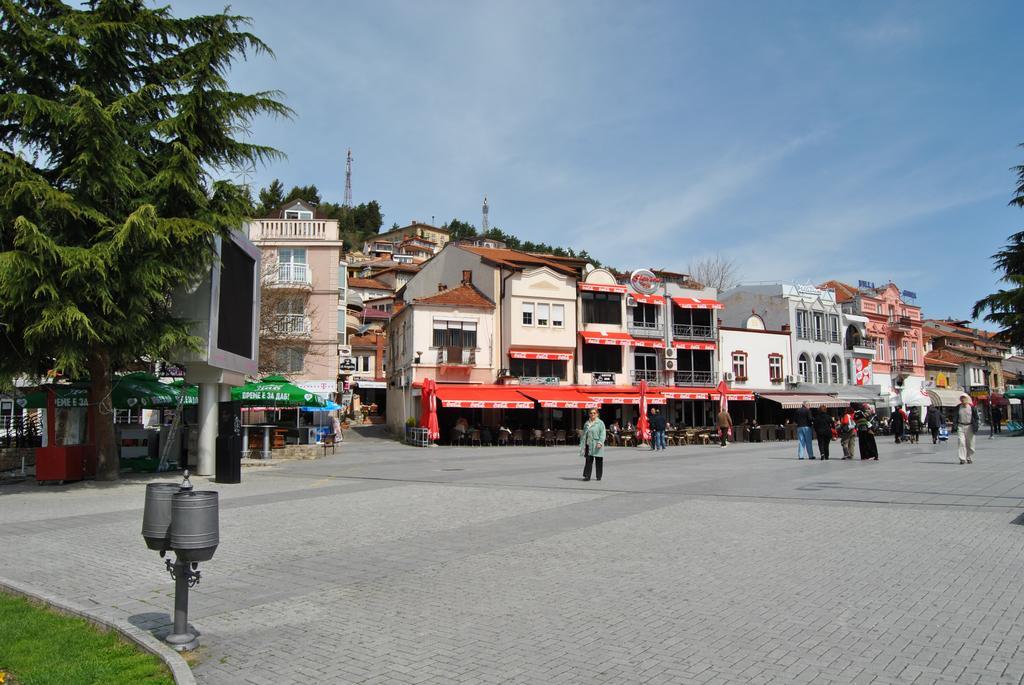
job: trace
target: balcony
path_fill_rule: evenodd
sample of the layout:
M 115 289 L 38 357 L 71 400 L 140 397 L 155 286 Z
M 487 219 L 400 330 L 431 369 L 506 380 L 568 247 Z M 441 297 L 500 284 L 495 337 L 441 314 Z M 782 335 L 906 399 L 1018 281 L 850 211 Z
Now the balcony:
M 899 316 L 901 317 L 890 317 L 888 320 L 889 329 L 895 332 L 909 332 L 911 329 L 913 320 L 909 317 Z
M 310 318 L 304 315 L 299 314 L 297 315 L 280 315 L 273 324 L 273 330 L 275 334 L 283 336 L 294 337 L 307 337 L 311 335 L 311 322 Z
M 634 384 L 638 384 L 642 381 L 646 381 L 652 385 L 661 385 L 665 384 L 665 373 L 659 370 L 630 370 L 630 380 Z
M 248 226 L 249 238 L 255 242 L 264 241 L 338 241 L 338 220 L 263 219 L 250 222 Z
M 457 366 L 471 366 L 475 365 L 476 348 L 454 347 L 446 347 L 438 349 L 438 365 Z
M 303 286 L 310 287 L 312 283 L 312 277 L 311 270 L 308 264 L 286 262 L 278 264 L 275 285 L 286 286 Z
M 628 321 L 627 324 L 628 333 L 634 337 L 649 338 L 660 338 L 664 337 L 664 329 L 661 324 L 648 322 L 636 321 Z
M 899 373 L 908 374 L 912 373 L 915 363 L 913 359 L 905 358 L 896 358 L 891 361 L 892 373 Z
M 717 374 L 712 371 L 703 371 L 681 370 L 674 373 L 675 386 L 714 386 L 717 382 Z
M 673 324 L 673 336 L 676 338 L 683 338 L 697 340 L 715 340 L 714 326 L 710 326 L 683 324 Z
M 855 344 L 850 345 L 846 345 L 845 349 L 854 356 L 869 357 L 873 358 L 876 354 L 876 351 L 874 347 Z

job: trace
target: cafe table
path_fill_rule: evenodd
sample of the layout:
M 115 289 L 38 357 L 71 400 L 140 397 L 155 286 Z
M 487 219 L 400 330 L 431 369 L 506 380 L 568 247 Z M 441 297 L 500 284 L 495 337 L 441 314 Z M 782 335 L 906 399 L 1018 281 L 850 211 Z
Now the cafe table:
M 261 459 L 271 459 L 271 447 L 270 430 L 278 427 L 274 424 L 253 424 L 251 425 L 243 425 L 242 446 L 242 452 L 244 456 L 248 451 L 248 443 L 249 429 L 254 428 L 263 428 L 263 442 L 261 454 Z

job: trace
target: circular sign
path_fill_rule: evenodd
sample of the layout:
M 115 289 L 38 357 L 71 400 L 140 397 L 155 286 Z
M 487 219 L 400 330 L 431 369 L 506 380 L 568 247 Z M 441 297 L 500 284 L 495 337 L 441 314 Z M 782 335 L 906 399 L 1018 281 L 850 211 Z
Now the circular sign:
M 648 269 L 635 269 L 630 276 L 630 284 L 634 290 L 640 293 L 648 295 L 653 294 L 657 289 L 660 281 L 654 273 Z

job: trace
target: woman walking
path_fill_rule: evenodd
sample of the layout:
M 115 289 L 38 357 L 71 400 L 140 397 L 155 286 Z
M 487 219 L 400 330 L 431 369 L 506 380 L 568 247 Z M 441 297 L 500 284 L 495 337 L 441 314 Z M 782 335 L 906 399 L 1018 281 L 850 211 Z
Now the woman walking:
M 910 411 L 908 424 L 909 430 L 910 441 L 913 445 L 918 443 L 921 430 L 921 426 L 920 407 L 912 407 Z
M 857 411 L 855 416 L 857 424 L 858 444 L 861 457 L 862 460 L 878 460 L 878 453 L 874 430 L 874 414 L 869 404 L 865 403 L 860 410 Z
M 588 482 L 591 478 L 591 471 L 596 461 L 596 480 L 600 481 L 603 473 L 603 448 L 606 437 L 606 428 L 604 422 L 599 418 L 597 409 L 590 409 L 589 417 L 583 428 L 580 443 L 580 456 L 585 457 L 585 463 L 583 475 L 583 480 Z
M 821 459 L 825 460 L 829 459 L 829 448 L 833 435 L 833 430 L 834 422 L 825 405 L 821 405 L 818 412 L 814 417 L 813 422 L 813 428 L 818 444 Z
M 939 434 L 942 423 L 942 419 L 940 411 L 937 407 L 933 406 L 928 408 L 926 419 L 926 423 L 931 435 L 934 444 L 938 443 Z

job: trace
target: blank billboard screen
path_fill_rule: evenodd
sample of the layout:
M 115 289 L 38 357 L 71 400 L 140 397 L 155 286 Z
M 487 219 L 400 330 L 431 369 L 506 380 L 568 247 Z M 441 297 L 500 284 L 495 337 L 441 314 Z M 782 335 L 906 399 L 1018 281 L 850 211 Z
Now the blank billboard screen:
M 229 239 L 224 239 L 222 246 L 217 347 L 221 350 L 251 359 L 253 347 L 253 307 L 255 260 Z

